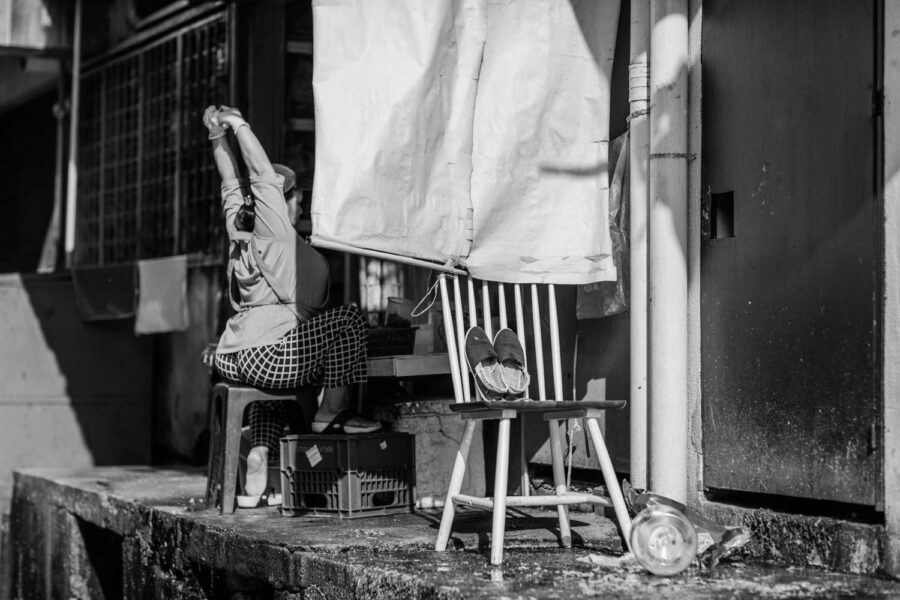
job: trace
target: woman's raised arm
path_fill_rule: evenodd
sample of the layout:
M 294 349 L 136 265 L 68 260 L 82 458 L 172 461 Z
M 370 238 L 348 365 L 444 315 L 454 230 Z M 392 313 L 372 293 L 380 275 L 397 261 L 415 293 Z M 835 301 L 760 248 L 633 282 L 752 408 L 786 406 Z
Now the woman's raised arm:
M 245 163 L 251 176 L 274 177 L 275 172 L 265 150 L 239 111 L 233 108 L 222 106 L 218 114 L 219 122 L 231 128 L 237 140 Z
M 214 106 L 209 106 L 205 111 L 203 117 L 203 122 L 209 132 L 209 138 L 212 143 L 214 160 L 222 181 L 228 181 L 238 178 L 238 169 L 235 157 L 230 144 L 227 139 L 225 128 L 219 123 L 218 118 L 219 110 Z

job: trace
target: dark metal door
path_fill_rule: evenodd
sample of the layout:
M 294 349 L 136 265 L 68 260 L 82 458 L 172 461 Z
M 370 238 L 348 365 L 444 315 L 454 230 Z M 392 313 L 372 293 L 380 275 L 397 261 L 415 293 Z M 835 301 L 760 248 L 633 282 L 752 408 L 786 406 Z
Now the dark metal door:
M 876 446 L 879 399 L 876 343 L 880 270 L 878 205 L 875 192 L 875 94 L 875 1 L 823 0 L 703 0 L 703 123 L 704 237 L 701 254 L 702 368 L 704 475 L 706 487 L 873 505 L 878 503 L 881 457 Z

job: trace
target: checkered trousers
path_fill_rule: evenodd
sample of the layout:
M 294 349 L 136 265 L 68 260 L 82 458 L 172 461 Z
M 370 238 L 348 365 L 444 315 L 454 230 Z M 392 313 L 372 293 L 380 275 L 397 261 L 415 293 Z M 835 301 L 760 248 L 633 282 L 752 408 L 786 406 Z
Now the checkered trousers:
M 327 310 L 290 331 L 276 344 L 246 349 L 233 353 L 215 355 L 215 366 L 223 379 L 267 389 L 292 389 L 306 385 L 321 385 L 327 389 L 367 381 L 366 358 L 366 323 L 359 308 L 352 304 Z M 282 436 L 289 410 L 283 402 L 257 402 L 250 405 L 249 418 L 252 446 L 265 445 L 270 449 L 270 460 L 278 453 L 278 439 Z

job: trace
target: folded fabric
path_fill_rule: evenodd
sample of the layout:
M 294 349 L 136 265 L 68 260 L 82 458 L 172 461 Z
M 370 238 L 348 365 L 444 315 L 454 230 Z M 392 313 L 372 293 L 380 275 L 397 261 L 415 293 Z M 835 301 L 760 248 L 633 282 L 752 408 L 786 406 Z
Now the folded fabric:
M 128 318 L 135 314 L 135 266 L 132 262 L 127 264 L 110 266 L 73 268 L 72 275 L 76 307 L 82 319 L 87 321 Z
M 189 323 L 187 299 L 187 256 L 181 256 L 139 261 L 137 265 L 138 277 L 138 300 L 135 324 L 135 334 L 157 333 L 186 330 Z

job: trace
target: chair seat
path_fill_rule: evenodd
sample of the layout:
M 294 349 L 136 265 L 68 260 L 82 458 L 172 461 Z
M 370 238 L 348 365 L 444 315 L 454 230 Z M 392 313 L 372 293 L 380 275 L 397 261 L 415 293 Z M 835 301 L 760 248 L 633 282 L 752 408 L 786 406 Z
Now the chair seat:
M 478 401 L 452 403 L 449 408 L 452 412 L 463 413 L 493 412 L 507 410 L 534 413 L 615 409 L 623 408 L 626 404 L 626 400 L 586 401 L 566 401 L 544 400 L 519 399 L 513 400 Z
M 272 389 L 228 382 L 219 382 L 214 389 L 214 393 L 222 393 L 228 397 L 232 398 L 246 394 L 251 394 L 256 400 L 288 400 L 295 399 L 302 388 L 280 389 Z

